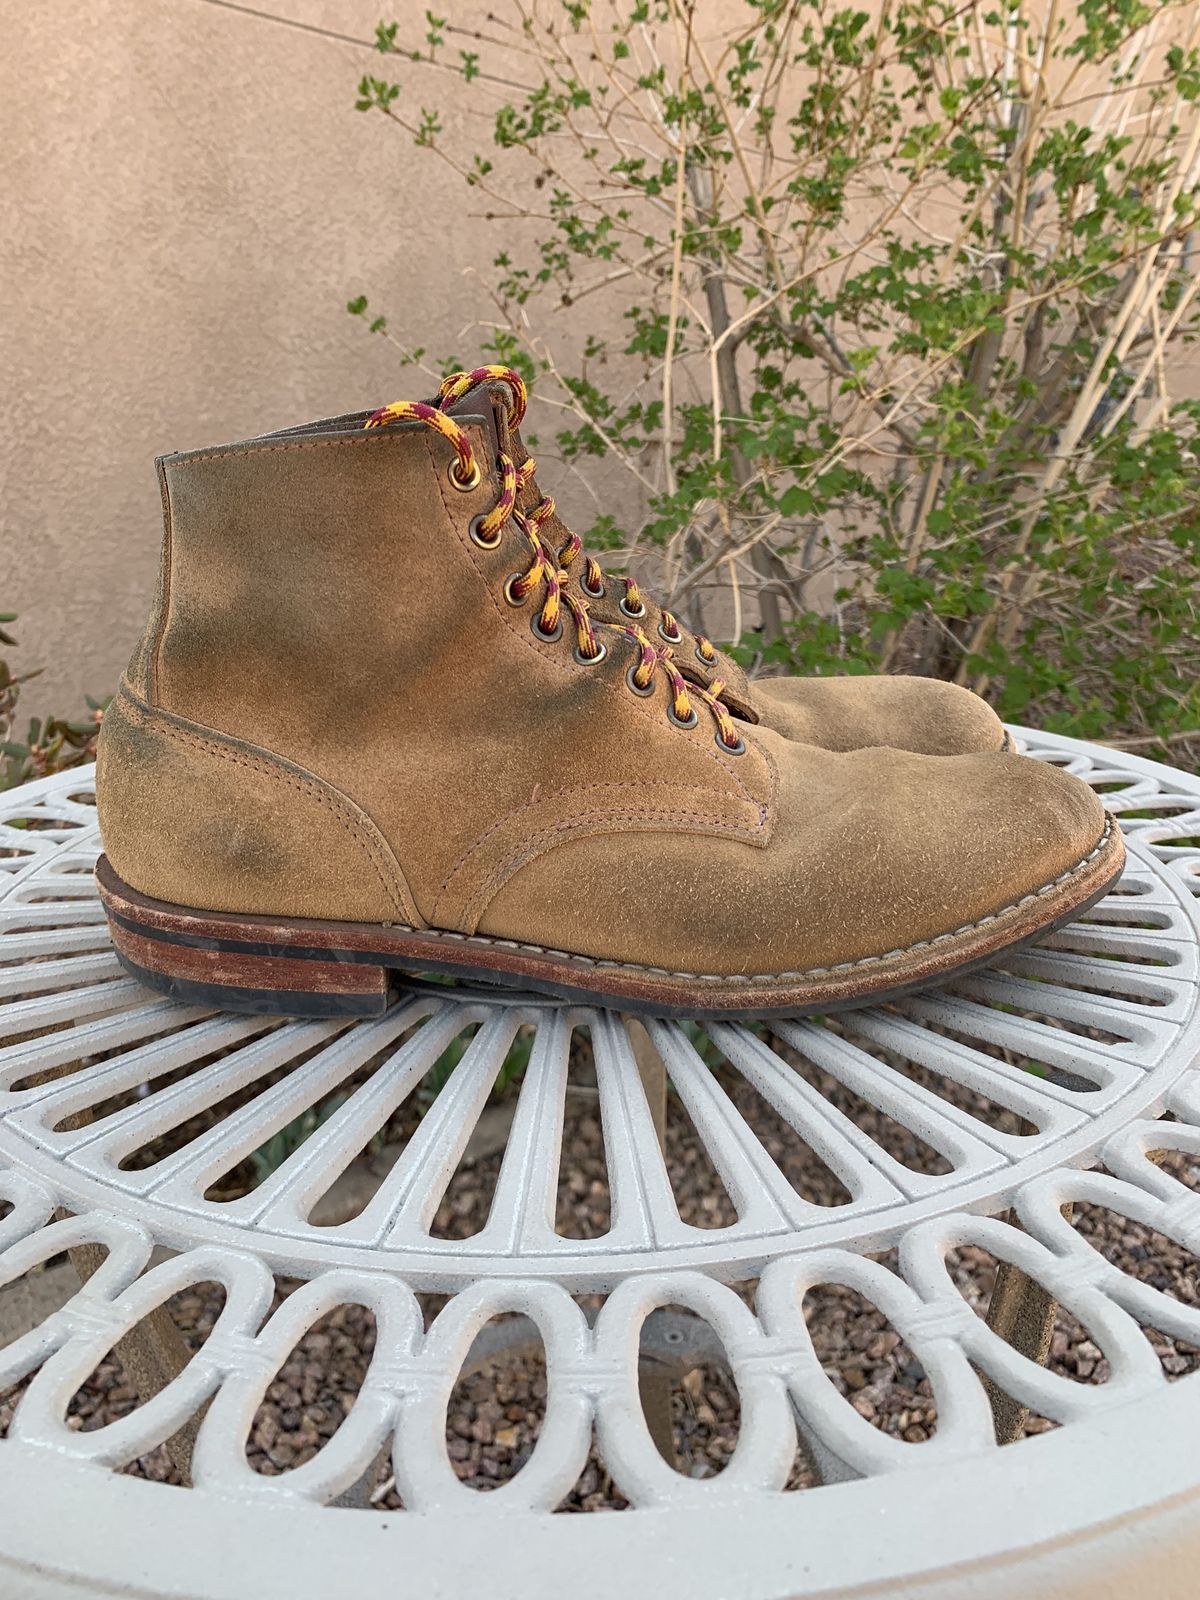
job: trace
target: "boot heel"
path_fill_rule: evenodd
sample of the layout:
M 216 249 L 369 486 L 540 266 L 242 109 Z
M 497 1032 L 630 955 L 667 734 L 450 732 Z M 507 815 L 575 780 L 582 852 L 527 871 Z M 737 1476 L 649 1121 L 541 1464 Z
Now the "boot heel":
M 389 976 L 384 966 L 354 959 L 351 953 L 315 948 L 288 951 L 287 925 L 263 926 L 260 937 L 247 942 L 217 933 L 220 917 L 150 901 L 125 888 L 103 857 L 97 877 L 115 951 L 123 967 L 146 987 L 180 1000 L 238 1012 L 322 1018 L 380 1016 L 389 1003 Z

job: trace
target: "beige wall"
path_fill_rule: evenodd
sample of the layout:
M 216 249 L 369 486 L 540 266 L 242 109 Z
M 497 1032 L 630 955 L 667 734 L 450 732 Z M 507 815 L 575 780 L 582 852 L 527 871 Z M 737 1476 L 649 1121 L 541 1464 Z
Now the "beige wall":
M 0 53 L 0 365 L 4 417 L 0 453 L 0 609 L 20 612 L 18 667 L 45 666 L 44 677 L 27 691 L 27 708 L 68 713 L 114 686 L 144 612 L 157 554 L 158 512 L 153 456 L 425 390 L 424 380 L 401 370 L 396 352 L 345 313 L 345 300 L 361 289 L 387 309 L 398 334 L 439 351 L 472 355 L 475 336 L 461 331 L 488 310 L 465 270 L 485 268 L 496 244 L 466 213 L 462 191 L 379 117 L 353 111 L 356 80 L 379 56 L 196 0 L 96 0 L 80 11 L 55 0 L 3 0 Z M 260 0 L 263 8 L 370 39 L 381 10 L 379 0 Z M 428 101 L 455 81 L 400 66 L 418 99 Z M 417 26 L 425 1 L 395 0 L 389 12 Z M 457 22 L 488 7 L 454 0 Z M 442 115 L 451 133 L 465 109 L 454 104 Z
M 114 686 L 141 623 L 155 568 L 160 522 L 152 458 L 160 452 L 237 438 L 320 415 L 429 391 L 430 381 L 402 368 L 396 350 L 345 313 L 346 299 L 365 291 L 402 340 L 471 362 L 479 349 L 475 321 L 493 313 L 479 285 L 499 242 L 496 224 L 478 220 L 487 205 L 382 118 L 354 112 L 355 85 L 365 70 L 402 80 L 408 107 L 438 103 L 450 148 L 489 149 L 488 92 L 467 91 L 461 79 L 205 0 L 94 0 L 82 11 L 55 0 L 0 0 L 0 612 L 19 611 L 17 668 L 45 668 L 26 694 L 25 709 L 71 713 Z M 419 39 L 427 0 L 250 0 L 297 23 L 370 40 L 382 10 Z M 599 497 L 617 489 L 616 510 L 637 525 L 619 469 L 587 462 L 587 481 L 544 471 L 569 518 L 586 528 Z M 599 296 L 537 329 L 564 359 L 591 328 Z M 711 35 L 744 10 L 740 0 L 701 0 L 701 27 Z M 484 21 L 495 0 L 455 0 L 438 8 L 462 27 Z M 507 193 L 531 177 L 526 157 L 495 158 Z M 1200 392 L 1200 355 L 1182 355 L 1184 392 Z

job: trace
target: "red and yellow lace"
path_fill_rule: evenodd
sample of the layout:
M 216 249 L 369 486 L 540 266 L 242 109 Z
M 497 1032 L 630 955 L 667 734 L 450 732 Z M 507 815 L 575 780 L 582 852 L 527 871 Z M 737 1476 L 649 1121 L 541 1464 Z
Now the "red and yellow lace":
M 509 429 L 518 429 L 526 413 L 528 402 L 528 391 L 523 379 L 513 368 L 487 364 L 471 371 L 452 374 L 441 385 L 436 406 L 443 409 L 463 398 L 478 386 L 491 383 L 503 383 L 509 388 L 512 399 L 508 415 Z M 585 594 L 599 599 L 606 593 L 606 577 L 598 561 L 585 551 L 579 535 L 571 531 L 557 554 L 557 566 L 566 572 L 579 557 L 583 556 L 584 570 L 580 582 Z M 619 604 L 622 614 L 633 622 L 645 618 L 648 611 L 633 577 L 619 575 L 614 579 L 625 587 Z M 674 646 L 683 642 L 685 636 L 678 620 L 669 610 L 662 609 L 659 627 L 660 635 L 667 644 Z M 526 513 L 527 522 L 540 537 L 541 528 L 555 513 L 553 497 L 543 496 L 532 510 Z M 696 656 L 708 667 L 716 661 L 716 649 L 704 634 L 696 634 Z M 518 491 L 525 491 L 535 476 L 534 462 L 529 458 L 519 470 Z
M 470 538 L 483 549 L 493 549 L 501 542 L 507 523 L 513 522 L 526 540 L 530 559 L 527 568 L 506 580 L 503 594 L 510 605 L 521 606 L 540 586 L 544 591 L 534 630 L 547 642 L 562 635 L 562 610 L 569 612 L 575 629 L 575 658 L 584 664 L 597 664 L 609 653 L 596 632 L 586 601 L 569 588 L 569 566 L 582 553 L 582 541 L 572 532 L 556 556 L 545 544 L 540 530 L 556 510 L 553 499 L 544 496 L 528 513 L 517 509 L 517 498 L 533 479 L 537 468 L 530 457 L 518 468 L 504 451 L 498 459 L 502 489 L 494 507 L 471 521 Z M 719 698 L 723 685 L 718 678 L 707 688 L 687 683 L 674 661 L 672 646 L 684 637 L 676 619 L 665 610 L 659 627 L 665 643 L 656 646 L 632 620 L 646 615 L 646 608 L 633 579 L 624 578 L 625 592 L 619 607 L 632 624 L 600 624 L 637 645 L 638 657 L 625 674 L 631 691 L 643 696 L 652 693 L 655 674 L 661 666 L 672 690 L 671 720 L 683 728 L 695 727 L 698 717 L 690 699 L 693 695 L 707 705 L 717 724 L 717 744 L 728 753 L 741 753 L 746 748 L 728 711 Z M 528 394 L 520 375 L 508 368 L 487 366 L 446 378 L 436 403 L 397 401 L 372 413 L 364 427 L 375 428 L 398 422 L 416 422 L 439 434 L 453 447 L 456 457 L 449 470 L 450 482 L 465 492 L 478 486 L 483 474 L 469 436 L 444 409 L 482 383 L 505 382 L 512 396 L 508 425 L 516 428 L 525 414 Z M 582 589 L 596 598 L 604 593 L 604 574 L 594 559 L 586 555 Z M 703 661 L 716 659 L 710 642 L 697 635 L 697 653 Z

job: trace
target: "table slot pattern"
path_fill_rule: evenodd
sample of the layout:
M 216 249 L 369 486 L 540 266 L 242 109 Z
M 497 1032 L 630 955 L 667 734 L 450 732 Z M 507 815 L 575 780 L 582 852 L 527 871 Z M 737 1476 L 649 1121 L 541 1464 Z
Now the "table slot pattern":
M 719 1506 L 780 1493 L 800 1448 L 828 1483 L 953 1463 L 995 1448 L 990 1407 L 976 1372 L 1063 1427 L 1155 1395 L 1168 1383 L 1143 1327 L 1200 1345 L 1200 1310 L 1114 1267 L 1063 1214 L 1070 1206 L 1100 1206 L 1200 1253 L 1200 1196 L 1152 1159 L 1168 1149 L 1200 1166 L 1200 782 L 1134 758 L 1028 733 L 1030 753 L 1069 767 L 1100 789 L 1129 832 L 1129 867 L 1117 892 L 1042 944 L 950 986 L 839 1019 L 786 1019 L 770 1028 L 648 1019 L 648 1035 L 733 1205 L 729 1225 L 699 1229 L 680 1216 L 625 1019 L 608 1011 L 480 990 L 415 989 L 378 1020 L 355 1024 L 230 1017 L 156 998 L 125 977 L 113 955 L 90 875 L 99 845 L 86 768 L 0 797 L 0 1293 L 66 1249 L 93 1243 L 107 1252 L 98 1271 L 58 1310 L 0 1352 L 0 1385 L 28 1382 L 0 1451 L 0 1464 L 46 1453 L 107 1473 L 146 1453 L 203 1410 L 194 1459 L 194 1494 L 315 1507 L 345 1500 L 386 1450 L 406 1509 L 492 1517 L 551 1511 L 574 1486 L 594 1438 L 617 1487 L 636 1508 Z M 486 1495 L 460 1485 L 445 1450 L 446 1405 L 485 1329 L 510 1315 L 545 1348 L 549 1400 L 537 1447 L 509 1483 Z M 692 1481 L 666 1465 L 653 1444 L 638 1396 L 638 1348 L 647 1320 L 682 1305 L 730 1367 L 743 1414 L 737 1448 L 719 1477 Z M 355 1303 L 376 1317 L 377 1346 L 349 1416 L 310 1462 L 272 1478 L 252 1471 L 245 1448 L 261 1398 L 303 1333 L 335 1307 Z M 840 1283 L 877 1307 L 928 1375 L 938 1419 L 932 1439 L 912 1445 L 870 1426 L 829 1378 L 803 1317 L 807 1290 Z M 70 1399 L 115 1341 L 173 1295 L 215 1280 L 226 1298 L 211 1335 L 171 1384 L 120 1420 L 87 1432 L 68 1427 Z M 946 1259 L 968 1245 L 1021 1269 L 1080 1320 L 1108 1361 L 1108 1381 L 1092 1386 L 1047 1372 L 1003 1342 L 962 1298 Z M 583 1029 L 590 1039 L 611 1201 L 611 1227 L 597 1238 L 566 1238 L 554 1225 L 574 1037 Z M 486 1222 L 466 1241 L 437 1237 L 433 1220 L 511 1049 L 528 1051 Z M 324 1196 L 436 1072 L 456 1040 L 466 1047 L 358 1213 L 330 1226 L 313 1218 Z M 844 1204 L 820 1205 L 801 1196 L 742 1113 L 739 1083 L 759 1097 L 845 1188 Z M 304 1116 L 308 1136 L 243 1193 L 223 1197 L 222 1179 Z M 847 1106 L 861 1103 L 938 1155 L 937 1169 L 893 1156 Z M 449 1296 L 426 1328 L 418 1292 Z M 303 1283 L 272 1311 L 279 1276 Z M 598 1314 L 581 1310 L 583 1293 L 602 1297 Z M 734 1285 L 757 1279 L 752 1305 Z

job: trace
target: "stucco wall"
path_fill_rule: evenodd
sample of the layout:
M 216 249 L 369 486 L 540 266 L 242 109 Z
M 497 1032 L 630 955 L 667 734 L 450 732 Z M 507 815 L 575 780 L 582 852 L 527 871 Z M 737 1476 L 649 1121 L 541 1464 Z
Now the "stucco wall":
M 425 0 L 252 0 L 300 26 L 262 19 L 224 0 L 94 0 L 81 12 L 54 0 L 8 0 L 0 32 L 0 610 L 20 613 L 18 668 L 43 667 L 23 709 L 74 713 L 89 692 L 111 691 L 140 627 L 155 571 L 160 519 L 152 457 L 163 451 L 228 440 L 332 412 L 428 391 L 432 383 L 402 368 L 395 349 L 344 312 L 347 298 L 365 291 L 402 340 L 471 362 L 479 351 L 474 322 L 493 313 L 480 285 L 498 245 L 497 225 L 479 220 L 487 205 L 380 117 L 354 111 L 355 86 L 364 70 L 401 78 L 407 108 L 437 103 L 450 147 L 490 149 L 486 108 L 495 99 L 452 74 L 382 59 L 367 48 L 310 31 L 324 29 L 370 41 L 381 10 L 421 37 Z M 547 469 L 540 475 L 582 527 L 593 520 L 597 496 L 626 493 L 628 480 L 589 461 L 587 486 Z M 593 326 L 599 296 L 540 330 L 563 355 L 589 332 L 618 333 L 618 327 Z M 699 15 L 705 33 L 744 13 L 740 0 L 703 0 Z M 452 0 L 456 25 L 483 24 L 495 0 Z M 500 186 L 530 182 L 527 158 L 496 156 Z M 1200 392 L 1200 353 L 1177 356 L 1184 393 Z M 632 520 L 637 509 L 619 497 L 612 509 Z
M 112 689 L 141 622 L 156 567 L 159 513 L 153 456 L 422 391 L 387 344 L 345 313 L 345 301 L 361 289 L 387 309 L 398 334 L 438 351 L 473 352 L 463 328 L 487 310 L 468 269 L 485 269 L 496 243 L 467 213 L 460 190 L 381 118 L 353 110 L 354 88 L 371 53 L 197 0 L 96 0 L 79 12 L 56 0 L 25 0 L 6 8 L 0 57 L 0 366 L 4 423 L 0 449 L 0 609 L 20 612 L 18 665 L 46 669 L 27 693 L 26 708 L 74 712 L 85 693 Z M 266 0 L 268 10 L 370 39 L 382 8 L 377 0 Z M 466 111 L 462 81 L 442 76 L 416 90 L 425 99 L 453 89 L 442 118 L 450 130 Z M 426 7 L 400 0 L 389 11 L 417 25 Z M 488 8 L 455 0 L 456 22 Z

